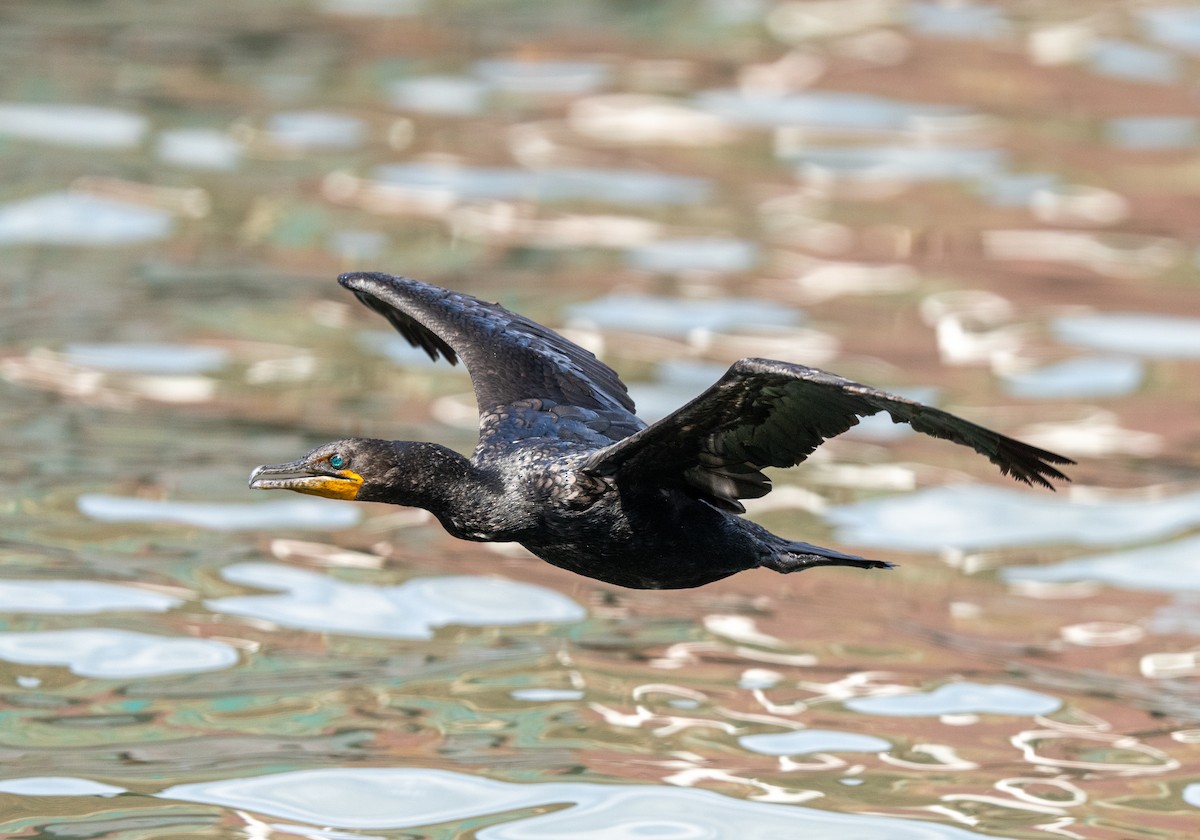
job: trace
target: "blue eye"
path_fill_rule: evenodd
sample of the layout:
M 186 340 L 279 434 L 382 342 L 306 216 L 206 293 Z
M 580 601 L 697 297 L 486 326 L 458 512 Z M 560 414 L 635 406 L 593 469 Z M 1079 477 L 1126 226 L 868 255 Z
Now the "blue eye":
M 348 462 L 346 458 L 339 454 L 335 454 L 329 457 L 329 465 L 335 469 L 340 469 L 346 466 Z

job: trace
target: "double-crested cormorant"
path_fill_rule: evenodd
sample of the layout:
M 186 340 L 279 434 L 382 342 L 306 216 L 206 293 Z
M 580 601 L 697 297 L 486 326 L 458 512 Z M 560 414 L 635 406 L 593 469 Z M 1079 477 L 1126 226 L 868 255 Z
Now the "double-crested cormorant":
M 471 541 L 515 541 L 551 564 L 606 582 L 634 588 L 682 588 L 699 586 L 757 566 L 785 573 L 821 566 L 886 568 L 892 565 L 780 537 L 743 518 L 739 499 L 762 497 L 772 489 L 763 468 L 798 465 L 826 439 L 846 431 L 863 416 L 884 412 L 918 431 L 973 448 L 1017 480 L 1050 488 L 1049 479 L 1067 479 L 1054 465 L 1074 463 L 942 411 L 813 368 L 768 359 L 742 358 L 706 391 L 666 417 L 648 426 L 634 415 L 634 404 L 616 373 L 590 353 L 542 325 L 474 297 L 405 278 L 376 273 L 350 273 L 338 278 L 363 304 L 384 316 L 411 344 L 455 364 L 460 356 L 470 373 L 480 413 L 479 443 L 470 459 L 435 443 L 353 438 L 326 444 L 287 464 L 259 466 L 250 476 L 250 488 L 290 490 L 334 498 L 385 502 L 429 509 L 451 535 Z

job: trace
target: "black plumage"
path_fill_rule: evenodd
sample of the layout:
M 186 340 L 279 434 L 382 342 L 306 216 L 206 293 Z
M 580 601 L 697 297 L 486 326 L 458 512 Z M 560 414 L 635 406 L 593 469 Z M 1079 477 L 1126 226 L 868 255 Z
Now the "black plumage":
M 740 359 L 710 389 L 649 427 L 633 414 L 634 405 L 618 375 L 587 351 L 545 327 L 491 303 L 414 280 L 377 273 L 353 273 L 338 278 L 365 305 L 384 316 L 412 345 L 454 363 L 461 357 L 471 375 L 480 414 L 480 440 L 470 459 L 434 443 L 351 439 L 325 444 L 292 463 L 257 467 L 249 486 L 420 507 L 431 511 L 452 535 L 474 541 L 516 541 L 548 562 L 590 577 L 633 588 L 680 588 L 698 586 L 756 566 L 786 572 L 831 565 L 886 569 L 887 564 L 780 537 L 741 517 L 741 499 L 764 496 L 771 488 L 763 468 L 792 466 L 805 460 L 823 441 L 847 430 L 862 417 L 882 412 L 920 432 L 971 447 L 1018 480 L 1051 488 L 1050 479 L 1067 480 L 1054 465 L 1074 463 L 939 410 L 810 367 L 765 359 Z

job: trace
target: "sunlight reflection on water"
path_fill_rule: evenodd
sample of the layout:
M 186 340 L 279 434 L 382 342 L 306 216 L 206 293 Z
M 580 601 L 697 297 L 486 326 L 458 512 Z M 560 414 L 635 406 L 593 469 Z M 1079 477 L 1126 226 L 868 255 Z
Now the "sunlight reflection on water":
M 958 828 L 915 823 L 881 817 L 847 815 L 733 799 L 705 791 L 684 788 L 557 783 L 517 785 L 445 771 L 426 769 L 345 769 L 286 773 L 249 779 L 175 786 L 160 793 L 163 798 L 220 804 L 314 824 L 353 828 L 399 828 L 429 825 L 562 803 L 570 808 L 482 829 L 478 835 L 489 840 L 544 840 L 567 837 L 625 837 L 686 838 L 719 837 L 772 838 L 780 836 L 835 837 L 850 840 L 872 840 L 885 834 L 890 838 L 963 838 L 979 836 Z
M 799 125 L 829 128 L 868 130 L 897 129 L 908 127 L 919 117 L 958 115 L 966 113 L 965 109 L 951 106 L 908 103 L 882 97 L 857 94 L 815 91 L 789 95 L 759 94 L 727 90 L 711 90 L 696 94 L 695 101 L 698 106 L 733 122 L 754 126 Z
M 171 638 L 131 631 L 92 627 L 70 630 L 31 632 L 0 632 L 0 658 L 10 662 L 33 665 L 63 665 L 78 675 L 106 679 L 124 679 L 173 674 L 213 671 L 231 667 L 238 662 L 238 652 L 228 644 L 212 640 Z
M 263 619 L 285 627 L 391 638 L 430 639 L 436 628 L 452 624 L 495 626 L 543 622 L 556 623 L 579 621 L 585 617 L 585 610 L 569 599 L 545 588 L 503 579 L 465 576 L 420 578 L 392 587 L 348 583 L 294 567 L 263 563 L 244 563 L 222 568 L 221 575 L 234 583 L 274 590 L 286 590 L 286 594 L 230 597 L 210 600 L 205 606 L 217 612 Z
M 218 370 L 229 361 L 229 352 L 218 347 L 189 346 L 144 342 L 99 344 L 91 343 L 74 343 L 66 345 L 64 355 L 70 363 L 99 369 L 164 374 L 203 373 Z
M 1144 377 L 1144 365 L 1135 358 L 1106 356 L 1102 357 L 1082 357 L 1030 371 L 1015 373 L 1005 377 L 1005 389 L 1013 395 L 1025 397 L 1058 398 L 1109 397 L 1133 393 L 1141 384 Z
M 1200 319 L 1165 315 L 1134 313 L 1098 313 L 1089 315 L 1064 316 L 1053 321 L 1053 329 L 1060 341 L 1076 345 L 1153 357 L 1200 358 Z
M 135 610 L 166 611 L 182 603 L 179 598 L 138 588 L 97 581 L 47 580 L 30 581 L 12 580 L 0 580 L 0 611 L 16 613 L 89 614 L 101 612 Z
M 1048 566 L 1012 566 L 1001 571 L 1005 579 L 1015 581 L 1062 581 L 1093 580 L 1129 589 L 1171 592 L 1182 590 L 1200 590 L 1200 565 L 1196 561 L 1200 554 L 1200 535 L 1162 544 L 1123 551 L 1081 557 Z
M 31 796 L 111 796 L 125 792 L 125 789 L 88 780 L 68 777 L 27 777 L 0 781 L 0 793 L 6 793 Z
M 846 707 L 861 713 L 894 716 L 931 716 L 975 714 L 1043 715 L 1050 713 L 1061 707 L 1062 702 L 1057 698 L 1016 686 L 1002 685 L 984 685 L 968 682 L 946 684 L 930 692 L 856 698 L 846 701 Z
M 630 266 L 648 271 L 661 272 L 675 272 L 693 270 L 737 272 L 751 269 L 759 258 L 759 249 L 754 243 L 743 240 L 710 237 L 660 240 L 629 250 L 628 259 Z M 635 310 L 640 307 L 630 306 Z
M 374 176 L 383 185 L 432 193 L 442 192 L 454 197 L 473 198 L 516 198 L 562 201 L 593 199 L 619 204 L 689 204 L 704 201 L 710 192 L 710 182 L 699 178 L 625 170 L 562 168 L 534 171 L 512 168 L 457 166 L 415 163 L 381 165 L 375 169 Z
M 1100 39 L 1091 46 L 1090 65 L 1097 73 L 1145 82 L 1169 83 L 1178 79 L 1180 72 L 1180 64 L 1178 58 L 1170 53 L 1144 46 L 1134 42 L 1117 39 Z
M 569 313 L 574 322 L 596 327 L 665 335 L 676 335 L 702 329 L 721 330 L 740 325 L 767 326 L 789 326 L 803 321 L 802 313 L 769 302 L 746 299 L 685 300 L 657 296 L 616 294 L 603 297 L 570 308 Z
M 850 544 L 933 551 L 949 546 L 980 548 L 1051 543 L 1099 545 L 1161 538 L 1200 524 L 1200 492 L 1159 499 L 1074 502 L 1060 496 L 1048 500 L 1026 491 L 983 485 L 930 487 L 911 494 L 873 499 L 829 509 L 825 515 L 836 526 L 839 540 Z
M 106 149 L 133 148 L 141 142 L 149 123 L 144 115 L 132 112 L 89 105 L 42 104 L 6 102 L 0 104 L 0 134 L 38 142 Z
M 39 243 L 68 245 L 116 246 L 166 238 L 172 232 L 173 220 L 170 214 L 161 210 L 121 200 L 71 192 L 57 192 L 0 205 L 0 244 Z
M 170 165 L 220 171 L 235 170 L 242 158 L 242 144 L 222 130 L 199 128 L 194 129 L 180 128 L 161 132 L 157 137 L 155 153 L 158 159 Z
M 743 736 L 738 739 L 739 744 L 750 751 L 771 755 L 796 755 L 812 753 L 847 752 L 881 752 L 892 748 L 891 743 L 880 738 L 856 733 L 814 729 L 780 733 L 767 733 Z
M 390 101 L 398 109 L 451 116 L 467 116 L 483 112 L 489 89 L 488 85 L 479 79 L 466 76 L 430 75 L 395 81 L 390 86 Z
M 83 494 L 76 499 L 80 512 L 90 518 L 104 522 L 179 523 L 221 531 L 272 528 L 307 528 L 320 529 L 348 527 L 358 522 L 363 514 L 360 509 L 348 503 L 316 498 L 302 498 L 256 503 L 193 502 L 112 496 L 104 494 Z
M 353 148 L 365 141 L 366 126 L 362 120 L 348 115 L 317 111 L 280 112 L 271 116 L 266 125 L 266 131 L 271 142 L 281 145 L 296 148 Z

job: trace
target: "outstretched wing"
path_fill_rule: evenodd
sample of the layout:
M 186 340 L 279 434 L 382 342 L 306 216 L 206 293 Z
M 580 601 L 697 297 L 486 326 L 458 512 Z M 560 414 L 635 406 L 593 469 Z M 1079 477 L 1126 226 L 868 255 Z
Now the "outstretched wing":
M 794 466 L 806 459 L 821 443 L 857 424 L 860 417 L 887 411 L 894 422 L 910 424 L 916 431 L 971 447 L 997 465 L 1002 472 L 1024 482 L 1053 489 L 1048 479 L 1068 479 L 1052 465 L 1075 463 L 1069 459 L 1020 442 L 940 410 L 809 367 L 777 361 L 751 358 L 738 361 L 709 389 L 667 417 L 593 454 L 583 468 L 592 474 L 684 483 L 724 509 L 742 511 L 738 498 L 756 498 L 769 492 L 770 484 L 761 468 Z
M 618 375 L 589 352 L 543 326 L 492 303 L 407 278 L 377 273 L 350 273 L 339 276 L 339 283 L 353 292 L 363 304 L 384 316 L 412 345 L 423 349 L 433 360 L 442 357 L 454 365 L 461 356 L 471 377 L 481 416 L 503 406 L 530 399 L 606 412 L 633 413 L 634 405 Z

